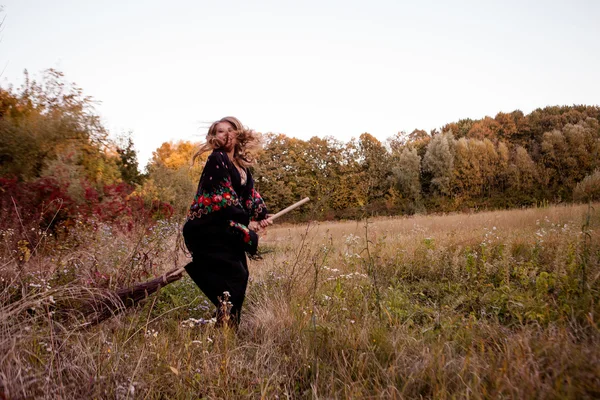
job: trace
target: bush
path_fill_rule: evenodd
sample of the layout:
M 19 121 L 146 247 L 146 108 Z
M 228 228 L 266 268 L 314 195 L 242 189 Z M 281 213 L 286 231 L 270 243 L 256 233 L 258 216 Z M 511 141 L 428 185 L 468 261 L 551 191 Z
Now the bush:
M 51 177 L 42 177 L 30 182 L 20 182 L 15 178 L 6 178 L 0 177 L 0 210 L 4 218 L 0 221 L 0 229 L 17 228 L 28 231 L 40 229 L 44 230 L 49 229 L 53 231 L 59 226 L 71 224 L 75 221 L 86 223 L 92 220 L 109 223 L 120 229 L 129 231 L 137 224 L 146 224 L 158 219 L 169 218 L 173 215 L 173 209 L 171 205 L 160 201 L 145 203 L 142 197 L 133 193 L 134 187 L 122 182 L 117 184 L 105 185 L 99 191 L 95 190 L 89 182 L 85 181 L 79 182 L 84 191 L 84 196 L 78 201 L 72 198 L 68 192 L 68 186 L 61 185 L 57 180 Z
M 600 200 L 600 169 L 596 169 L 592 174 L 588 175 L 580 182 L 576 186 L 574 190 L 573 195 L 574 201 L 582 202 L 586 202 L 591 201 Z

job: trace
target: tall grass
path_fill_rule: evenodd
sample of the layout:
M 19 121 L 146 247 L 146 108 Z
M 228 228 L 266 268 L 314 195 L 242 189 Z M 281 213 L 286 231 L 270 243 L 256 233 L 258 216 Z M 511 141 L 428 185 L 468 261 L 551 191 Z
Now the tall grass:
M 164 224 L 127 235 L 105 228 L 80 227 L 60 243 L 49 237 L 43 251 L 35 251 L 25 263 L 14 250 L 18 239 L 2 232 L 4 247 L 0 252 L 0 392 L 5 398 L 340 398 L 592 398 L 600 396 L 600 282 L 600 215 L 596 208 L 565 206 L 511 211 L 275 226 L 260 240 L 264 259 L 250 262 L 251 278 L 239 331 L 214 327 L 210 305 L 188 277 L 170 285 L 138 307 L 91 328 L 77 312 L 79 302 L 97 294 L 96 287 L 117 288 L 187 262 L 177 243 L 178 224 Z

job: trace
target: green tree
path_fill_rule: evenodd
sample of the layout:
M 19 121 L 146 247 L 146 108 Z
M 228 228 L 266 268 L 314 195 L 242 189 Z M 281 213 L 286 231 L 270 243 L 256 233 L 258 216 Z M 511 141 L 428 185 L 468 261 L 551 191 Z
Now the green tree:
M 126 183 L 134 185 L 142 183 L 143 177 L 139 170 L 139 166 L 137 158 L 137 154 L 134 148 L 134 144 L 130 136 L 128 136 L 119 140 L 120 143 L 117 144 L 116 151 L 119 157 L 117 162 L 122 178 Z
M 108 134 L 94 111 L 92 98 L 84 95 L 82 90 L 73 84 L 66 82 L 62 73 L 51 69 L 46 71 L 41 82 L 30 79 L 29 74 L 25 71 L 25 83 L 19 88 L 0 89 L 0 176 L 15 176 L 21 180 L 32 180 L 40 177 L 50 164 L 55 162 L 63 152 L 74 153 L 74 157 L 61 158 L 82 168 L 80 178 L 88 180 L 99 188 L 105 183 L 115 182 L 121 178 L 115 158 L 110 152 L 110 143 L 107 138 Z
M 418 154 L 417 149 L 413 147 L 405 147 L 400 154 L 392 170 L 399 191 L 403 197 L 408 200 L 409 211 L 416 211 L 422 209 L 422 199 L 420 175 L 421 175 L 421 159 Z
M 366 193 L 367 203 L 371 204 L 378 203 L 380 204 L 384 202 L 391 186 L 388 178 L 391 176 L 391 172 L 390 155 L 380 141 L 368 133 L 364 133 L 359 136 L 358 145 L 357 158 L 361 168 L 362 184 Z M 377 211 L 380 211 L 381 206 L 377 206 Z
M 306 153 L 306 142 L 295 138 L 290 138 L 282 134 L 265 134 L 264 139 L 264 146 L 263 151 L 260 155 L 254 168 L 255 181 L 260 192 L 271 209 L 282 209 L 304 197 L 309 196 L 317 190 L 316 185 L 317 180 L 316 176 L 307 174 L 308 169 L 305 157 Z M 296 213 L 307 211 L 305 209 Z
M 575 201 L 584 202 L 596 201 L 600 200 L 600 169 L 596 169 L 592 174 L 588 175 L 580 182 L 576 186 L 574 190 L 573 197 Z
M 555 129 L 543 134 L 541 145 L 543 167 L 548 178 L 548 188 L 553 192 L 558 194 L 563 198 L 568 198 L 576 184 L 599 165 L 598 161 L 600 154 L 600 131 L 597 120 L 590 119 L 576 124 L 567 124 L 561 129 Z
M 446 133 L 436 134 L 431 140 L 427 148 L 423 161 L 423 169 L 431 174 L 431 186 L 435 192 L 444 195 L 449 195 L 451 192 L 451 184 L 453 175 L 455 154 L 455 141 L 451 131 Z
M 331 187 L 330 200 L 331 207 L 336 211 L 336 215 L 343 218 L 357 218 L 363 215 L 362 209 L 368 204 L 367 195 L 367 186 L 362 183 L 362 166 L 359 159 L 359 145 L 354 138 L 340 148 L 341 154 L 341 163 L 339 171 L 339 178 L 336 185 Z

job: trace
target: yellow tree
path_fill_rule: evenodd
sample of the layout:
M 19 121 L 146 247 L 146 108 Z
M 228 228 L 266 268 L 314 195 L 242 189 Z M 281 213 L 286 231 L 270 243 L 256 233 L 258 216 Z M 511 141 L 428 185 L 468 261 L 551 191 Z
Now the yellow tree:
M 478 157 L 475 153 L 473 146 L 474 140 L 463 137 L 455 141 L 455 155 L 453 173 L 454 171 L 453 184 L 455 193 L 467 197 L 471 197 L 479 195 L 481 186 L 483 182 L 481 175 Z
M 517 145 L 512 162 L 509 168 L 509 184 L 512 190 L 519 192 L 522 194 L 527 194 L 532 192 L 538 179 L 538 170 L 536 165 L 525 148 Z
M 476 153 L 478 154 L 479 158 L 480 169 L 484 183 L 483 190 L 485 194 L 490 195 L 496 184 L 496 178 L 499 160 L 499 157 L 493 142 L 486 138 L 482 141 L 478 141 Z
M 502 141 L 497 144 L 498 166 L 496 172 L 496 185 L 500 193 L 505 191 L 508 178 L 508 174 L 510 157 L 510 152 L 505 142 Z
M 138 191 L 147 201 L 160 200 L 171 204 L 177 214 L 182 215 L 186 213 L 195 193 L 204 163 L 209 153 L 205 153 L 193 166 L 192 159 L 198 145 L 188 141 L 178 141 L 176 142 L 166 142 L 153 152 L 152 158 L 146 167 L 148 176 L 142 187 Z

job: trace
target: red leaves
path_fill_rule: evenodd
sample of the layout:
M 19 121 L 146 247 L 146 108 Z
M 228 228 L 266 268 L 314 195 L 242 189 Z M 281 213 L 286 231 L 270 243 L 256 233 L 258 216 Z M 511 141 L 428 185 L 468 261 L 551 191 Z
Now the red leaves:
M 133 194 L 134 187 L 125 183 L 110 185 L 104 185 L 99 191 L 86 181 L 82 181 L 83 195 L 81 199 L 75 200 L 69 194 L 69 187 L 61 186 L 56 179 L 49 177 L 39 178 L 30 182 L 18 182 L 16 178 L 0 178 L 0 210 L 3 217 L 0 221 L 0 228 L 14 228 L 22 225 L 28 229 L 35 227 L 45 229 L 49 227 L 53 229 L 61 225 L 67 227 L 74 221 L 89 223 L 93 220 L 112 224 L 119 229 L 129 231 L 137 224 L 147 224 L 158 218 L 167 218 L 173 215 L 173 208 L 168 204 L 157 200 L 147 205 L 141 197 Z

